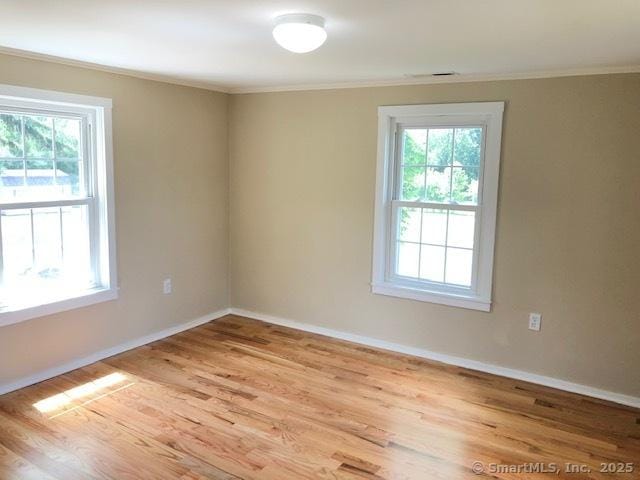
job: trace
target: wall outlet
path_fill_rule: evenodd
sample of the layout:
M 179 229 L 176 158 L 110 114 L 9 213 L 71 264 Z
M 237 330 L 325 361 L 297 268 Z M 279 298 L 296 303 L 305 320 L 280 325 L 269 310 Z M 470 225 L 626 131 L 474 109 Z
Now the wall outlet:
M 538 313 L 530 313 L 529 316 L 529 329 L 535 331 L 540 331 L 541 327 L 542 314 Z
M 165 278 L 163 282 L 163 292 L 165 295 L 173 293 L 172 292 L 172 282 L 171 278 Z

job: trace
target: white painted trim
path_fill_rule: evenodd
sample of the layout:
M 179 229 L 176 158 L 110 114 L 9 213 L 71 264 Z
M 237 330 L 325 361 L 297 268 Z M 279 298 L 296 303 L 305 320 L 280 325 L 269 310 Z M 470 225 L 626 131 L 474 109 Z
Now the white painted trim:
M 64 92 L 34 88 L 4 84 L 0 84 L 0 96 L 7 97 L 23 102 L 28 101 L 32 101 L 40 105 L 43 103 L 58 105 L 81 107 L 85 109 L 88 107 L 93 107 L 112 108 L 112 99 L 103 97 L 90 96 Z
M 11 305 L 3 308 L 0 304 L 0 327 L 11 325 L 24 321 L 70 310 L 84 307 L 108 301 L 116 300 L 118 297 L 118 288 L 99 288 L 76 293 L 77 295 L 51 301 L 45 304 L 28 306 L 20 305 L 16 307 Z
M 447 364 L 540 385 L 586 396 L 614 402 L 623 405 L 640 408 L 640 398 L 554 378 L 464 358 L 395 343 L 347 332 L 327 328 L 236 308 L 231 308 L 230 313 L 282 326 L 339 339 L 391 351 L 410 355 Z
M 213 82 L 180 78 L 168 75 L 157 74 L 98 64 L 6 47 L 0 47 L 1 54 L 82 68 L 136 78 L 230 94 L 240 94 L 339 89 L 422 85 L 435 84 L 514 80 L 553 78 L 565 77 L 629 73 L 640 73 L 640 65 L 611 66 L 510 73 L 480 74 L 462 74 L 451 76 L 433 76 L 372 80 L 364 80 L 341 82 L 333 82 L 310 84 L 297 84 L 266 86 L 242 87 L 218 84 Z
M 6 384 L 0 385 L 0 395 L 34 384 L 91 364 L 107 358 L 124 352 L 196 327 L 222 317 L 232 312 L 227 308 L 209 314 L 188 322 L 184 323 L 135 339 L 131 340 L 107 349 L 65 363 L 39 372 L 34 374 Z
M 112 102 L 110 98 L 81 95 L 71 93 L 0 84 L 0 104 L 7 105 L 21 109 L 41 109 L 45 111 L 73 113 L 82 117 L 83 143 L 87 144 L 82 155 L 84 167 L 90 172 L 86 179 L 89 198 L 84 199 L 89 211 L 90 227 L 90 248 L 96 287 L 92 289 L 71 293 L 63 297 L 52 298 L 50 304 L 43 304 L 39 298 L 29 305 L 6 305 L 0 308 L 0 326 L 8 325 L 38 317 L 118 298 L 115 220 L 115 199 L 113 173 Z M 34 207 L 55 203 L 51 202 L 30 202 Z M 56 207 L 65 202 L 55 202 Z
M 613 402 L 623 405 L 640 408 L 640 398 L 558 379 L 459 357 L 408 346 L 351 333 L 299 322 L 278 317 L 236 308 L 226 308 L 187 322 L 156 332 L 45 370 L 9 383 L 0 385 L 0 395 L 26 387 L 127 351 L 199 326 L 230 314 L 251 318 L 273 324 L 391 351 L 410 355 L 451 365 L 501 376 Z
M 147 80 L 201 89 L 223 93 L 229 93 L 229 88 L 209 82 L 183 79 L 160 74 L 156 74 L 123 68 L 96 64 L 94 63 L 71 59 L 33 52 L 5 47 L 0 47 L 0 54 L 8 55 L 18 57 L 81 68 Z
M 396 284 L 386 282 L 379 284 L 372 284 L 371 289 L 372 293 L 389 296 L 402 298 L 431 303 L 476 310 L 487 312 L 491 311 L 491 301 L 484 300 L 478 297 L 455 295 L 448 293 L 440 293 L 433 291 L 427 291 Z
M 419 104 L 378 107 L 378 138 L 372 267 L 372 293 L 485 311 L 490 311 L 493 273 L 495 233 L 497 209 L 498 184 L 504 102 L 473 102 L 471 103 Z M 397 205 L 399 201 L 399 164 L 401 155 L 399 151 L 403 129 L 412 126 L 430 128 L 441 125 L 457 126 L 466 125 L 483 125 L 484 135 L 481 158 L 475 233 L 472 281 L 468 290 L 447 284 L 439 285 L 424 281 L 400 278 L 395 270 L 396 252 Z M 429 208 L 428 202 L 412 202 L 419 208 Z M 455 209 L 454 206 L 443 205 L 439 208 Z
M 463 74 L 448 76 L 428 76 L 416 78 L 390 79 L 386 80 L 341 82 L 313 84 L 301 84 L 258 87 L 227 87 L 227 93 L 234 94 L 267 93 L 297 91 L 325 90 L 378 87 L 409 86 L 437 84 L 499 81 L 537 79 L 613 74 L 640 73 L 640 65 L 628 65 L 617 67 L 601 67 L 513 73 L 479 74 Z

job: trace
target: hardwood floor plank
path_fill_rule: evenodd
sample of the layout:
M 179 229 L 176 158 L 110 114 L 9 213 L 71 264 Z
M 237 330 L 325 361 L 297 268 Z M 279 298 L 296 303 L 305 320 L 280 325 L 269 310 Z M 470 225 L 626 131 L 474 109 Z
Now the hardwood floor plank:
M 229 315 L 223 318 L 27 388 L 0 397 L 0 479 L 73 479 L 77 478 L 215 480 L 360 479 L 535 479 L 548 478 L 623 479 L 640 478 L 640 410 L 522 382 Z M 570 464 L 592 469 L 581 473 L 529 471 L 540 462 L 547 466 Z M 633 464 L 634 472 L 600 473 L 601 464 Z M 486 469 L 478 475 L 470 469 L 477 460 Z M 521 467 L 517 473 L 504 467 Z
M 56 479 L 44 471 L 38 468 L 15 453 L 2 445 L 0 445 L 0 477 L 4 480 L 54 480 Z

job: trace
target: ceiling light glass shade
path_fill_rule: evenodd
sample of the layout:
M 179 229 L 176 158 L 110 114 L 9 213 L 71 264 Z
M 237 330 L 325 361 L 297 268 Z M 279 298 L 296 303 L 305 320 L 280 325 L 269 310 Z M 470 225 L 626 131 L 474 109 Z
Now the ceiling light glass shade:
M 284 48 L 292 52 L 299 53 L 306 53 L 314 50 L 320 47 L 326 40 L 327 34 L 324 28 L 325 23 L 323 18 L 317 15 L 301 14 L 290 14 L 277 17 L 273 31 L 273 36 L 277 43 Z

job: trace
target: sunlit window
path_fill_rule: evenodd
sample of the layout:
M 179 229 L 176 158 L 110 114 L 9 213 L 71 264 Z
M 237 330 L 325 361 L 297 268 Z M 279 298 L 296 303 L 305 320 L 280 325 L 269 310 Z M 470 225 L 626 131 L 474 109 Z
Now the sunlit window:
M 110 167 L 107 152 L 105 124 L 107 109 L 103 106 L 51 102 L 43 92 L 42 98 L 17 98 L 13 96 L 2 96 L 0 87 L 0 325 L 17 318 L 16 311 L 98 292 L 112 290 L 114 262 L 110 258 L 115 247 L 109 238 L 109 201 Z
M 421 105 L 402 107 L 380 107 L 380 141 L 373 286 L 374 292 L 480 309 L 489 309 L 495 220 L 502 104 L 482 104 Z

